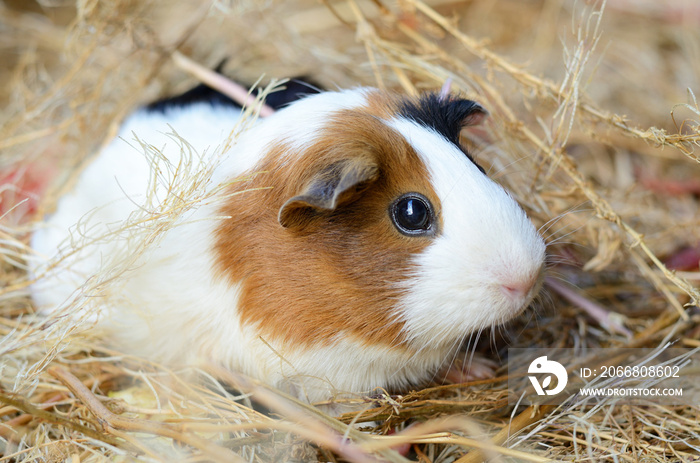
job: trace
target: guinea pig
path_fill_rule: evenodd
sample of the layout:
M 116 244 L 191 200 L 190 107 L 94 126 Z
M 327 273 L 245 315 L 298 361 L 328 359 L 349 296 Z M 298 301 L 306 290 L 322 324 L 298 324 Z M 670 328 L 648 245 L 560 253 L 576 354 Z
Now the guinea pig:
M 87 238 L 115 230 L 142 206 L 153 168 L 132 140 L 134 134 L 177 166 L 185 152 L 196 153 L 205 165 L 212 156 L 220 156 L 205 190 L 223 192 L 194 206 L 120 277 L 116 292 L 100 295 L 104 311 L 98 322 L 122 348 L 154 360 L 174 364 L 209 362 L 243 373 L 312 402 L 326 400 L 339 393 L 366 393 L 378 387 L 396 391 L 428 381 L 453 358 L 467 336 L 513 318 L 527 307 L 541 286 L 546 244 L 519 205 L 504 188 L 490 179 L 460 143 L 460 129 L 481 120 L 486 113 L 478 103 L 450 95 L 399 96 L 368 87 L 306 96 L 238 134 L 230 146 L 224 143 L 241 116 L 240 108 L 193 99 L 139 109 L 125 121 L 119 135 L 83 171 L 73 189 L 58 201 L 56 210 L 33 235 L 31 244 L 38 255 L 65 257 L 57 268 L 34 263 L 33 272 L 45 275 L 32 286 L 33 301 L 45 312 L 68 302 L 91 276 L 99 273 L 114 254 L 128 252 L 117 239 L 88 239 L 82 249 L 66 252 L 77 224 Z M 167 185 L 156 184 L 156 197 L 167 195 Z

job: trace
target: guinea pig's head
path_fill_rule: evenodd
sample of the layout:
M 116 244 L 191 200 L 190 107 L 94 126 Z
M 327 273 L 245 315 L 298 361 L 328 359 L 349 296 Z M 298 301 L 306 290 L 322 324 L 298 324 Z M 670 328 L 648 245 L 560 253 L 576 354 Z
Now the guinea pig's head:
M 231 220 L 219 229 L 219 265 L 241 289 L 241 318 L 288 340 L 331 339 L 346 335 L 369 342 L 401 343 L 421 349 L 427 346 L 453 346 L 470 333 L 506 321 L 523 311 L 540 287 L 546 245 L 519 205 L 503 188 L 491 180 L 459 143 L 460 130 L 483 119 L 485 112 L 478 104 L 464 99 L 429 95 L 419 98 L 404 98 L 366 89 L 311 96 L 281 111 L 259 125 L 258 137 L 266 138 L 263 161 L 254 168 L 262 173 L 244 188 L 258 187 L 257 198 L 233 199 L 224 212 L 238 220 Z
M 540 289 L 543 277 L 545 254 L 544 241 L 519 205 L 505 189 L 490 179 L 459 142 L 460 129 L 484 117 L 483 109 L 471 101 L 455 98 L 445 100 L 432 95 L 418 100 L 404 102 L 397 116 L 388 123 L 408 141 L 426 167 L 430 184 L 436 195 L 434 202 L 430 202 L 417 190 L 418 210 L 427 209 L 430 223 L 436 228 L 425 233 L 421 228 L 416 235 L 430 235 L 430 244 L 415 256 L 412 274 L 403 284 L 408 289 L 401 305 L 407 336 L 415 342 L 449 343 L 463 338 L 468 333 L 508 321 L 526 308 Z M 394 206 L 395 214 L 393 222 L 398 230 L 402 229 L 400 210 L 413 207 L 414 201 L 399 200 Z

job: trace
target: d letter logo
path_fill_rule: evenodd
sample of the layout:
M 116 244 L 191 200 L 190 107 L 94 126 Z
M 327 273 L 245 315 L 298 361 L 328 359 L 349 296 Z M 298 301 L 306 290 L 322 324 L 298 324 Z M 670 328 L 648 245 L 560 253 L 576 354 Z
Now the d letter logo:
M 546 395 L 554 395 L 559 393 L 566 387 L 568 380 L 568 376 L 565 368 L 559 362 L 547 360 L 547 356 L 543 356 L 535 359 L 530 365 L 528 369 L 528 373 L 547 374 L 542 383 L 539 383 L 536 376 L 528 376 L 537 394 L 541 396 Z M 553 374 L 557 379 L 557 385 L 552 389 L 546 389 L 550 386 Z

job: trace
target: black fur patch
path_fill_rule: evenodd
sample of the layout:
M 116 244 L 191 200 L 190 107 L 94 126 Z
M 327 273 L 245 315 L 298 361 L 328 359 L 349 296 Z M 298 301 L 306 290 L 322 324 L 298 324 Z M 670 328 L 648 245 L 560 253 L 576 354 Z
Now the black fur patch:
M 470 160 L 483 172 L 483 168 L 476 163 L 472 157 L 460 143 L 460 135 L 461 129 L 469 124 L 469 118 L 479 113 L 485 113 L 484 109 L 476 102 L 451 96 L 443 98 L 438 93 L 428 93 L 416 99 L 406 99 L 399 108 L 399 115 L 404 117 L 433 130 L 461 149 Z
M 224 94 L 203 84 L 197 86 L 179 95 L 155 101 L 147 105 L 146 109 L 150 111 L 163 113 L 172 108 L 177 108 L 184 107 L 201 102 L 206 102 L 214 106 L 228 106 L 240 108 L 241 106 Z
M 266 104 L 276 110 L 280 109 L 300 99 L 305 96 L 322 92 L 320 87 L 312 81 L 305 77 L 292 79 L 283 85 L 283 89 L 269 94 L 266 99 Z
M 200 102 L 205 102 L 215 106 L 229 106 L 237 108 L 242 108 L 239 104 L 224 94 L 204 84 L 200 84 L 184 93 L 176 96 L 158 100 L 147 105 L 146 109 L 150 111 L 159 112 L 164 112 L 171 108 L 183 107 Z M 266 99 L 266 104 L 276 110 L 277 110 L 309 94 L 319 93 L 318 87 L 307 80 L 301 79 L 292 79 L 283 86 L 284 88 L 268 95 Z

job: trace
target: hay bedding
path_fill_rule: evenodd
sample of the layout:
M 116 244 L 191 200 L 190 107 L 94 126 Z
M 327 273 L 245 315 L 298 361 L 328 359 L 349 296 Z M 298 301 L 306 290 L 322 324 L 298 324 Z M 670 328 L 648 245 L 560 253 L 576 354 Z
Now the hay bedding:
M 698 155 L 700 110 L 692 90 L 700 91 L 700 10 L 695 1 L 623 1 L 593 2 L 500 0 L 492 2 L 401 1 L 299 2 L 88 2 L 6 2 L 0 6 L 2 104 L 0 138 L 2 178 L 2 282 L 0 311 L 0 461 L 182 460 L 187 461 L 407 461 L 387 448 L 398 442 L 413 442 L 412 458 L 430 462 L 479 461 L 487 456 L 506 461 L 694 461 L 700 450 L 699 407 L 632 406 L 606 400 L 594 406 L 572 403 L 556 408 L 508 408 L 504 377 L 465 385 L 435 386 L 396 397 L 378 390 L 363 413 L 340 416 L 339 421 L 226 371 L 175 371 L 108 349 L 86 319 L 35 317 L 27 292 L 28 232 L 94 152 L 114 135 L 121 119 L 138 105 L 196 84 L 170 57 L 175 49 L 210 68 L 227 58 L 226 72 L 241 81 L 306 74 L 327 86 L 377 85 L 409 92 L 438 88 L 450 77 L 454 88 L 484 103 L 492 115 L 485 129 L 468 134 L 479 160 L 517 196 L 549 242 L 550 275 L 575 284 L 574 296 L 565 299 L 549 287 L 533 312 L 485 337 L 478 348 L 491 355 L 508 347 L 655 347 L 670 339 L 688 347 L 698 347 L 698 225 Z M 193 170 L 167 178 L 180 201 L 146 210 L 147 234 L 129 231 L 137 256 L 194 201 L 205 201 L 199 194 L 207 173 Z M 130 264 L 126 259 L 93 280 L 68 310 L 87 316 L 95 307 L 95 296 L 118 286 L 119 272 Z M 594 302 L 609 314 L 603 321 L 594 321 L 580 307 Z M 370 435 L 345 424 L 351 422 L 382 422 Z M 423 423 L 387 437 L 390 430 L 409 421 Z M 251 396 L 273 413 L 261 413 L 252 407 Z

